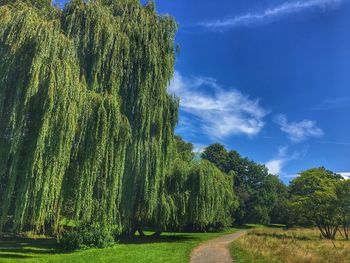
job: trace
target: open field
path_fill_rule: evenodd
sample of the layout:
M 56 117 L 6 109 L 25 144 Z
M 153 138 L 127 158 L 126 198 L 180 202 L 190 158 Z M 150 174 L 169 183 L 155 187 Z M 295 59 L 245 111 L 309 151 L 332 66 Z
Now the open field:
M 90 249 L 82 251 L 68 253 L 61 250 L 57 247 L 55 240 L 43 239 L 21 239 L 0 241 L 0 263 L 21 262 L 27 263 L 38 262 L 75 262 L 85 262 L 104 262 L 143 263 L 160 262 L 158 263 L 169 262 L 178 263 L 188 262 L 189 256 L 192 249 L 201 243 L 209 239 L 217 237 L 228 233 L 232 233 L 236 231 L 234 228 L 226 231 L 217 233 L 165 233 L 158 239 L 147 238 L 143 239 L 137 238 L 122 241 L 118 244 L 110 248 L 102 249 Z
M 251 230 L 249 234 L 240 238 L 231 245 L 231 253 L 235 258 L 237 263 L 248 263 L 252 262 L 257 263 L 315 263 L 330 262 L 339 263 L 346 263 L 350 262 L 350 241 L 338 240 L 332 241 L 320 239 L 320 235 L 318 229 L 293 229 L 287 230 L 275 228 L 263 228 Z

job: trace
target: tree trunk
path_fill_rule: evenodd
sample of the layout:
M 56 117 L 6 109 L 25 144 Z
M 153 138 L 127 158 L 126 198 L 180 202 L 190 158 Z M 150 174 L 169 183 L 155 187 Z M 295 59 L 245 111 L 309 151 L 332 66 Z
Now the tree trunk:
M 343 229 L 344 235 L 346 240 L 349 240 L 350 231 L 350 227 L 345 225 L 344 224 Z
M 137 230 L 139 233 L 141 238 L 142 236 L 142 238 L 145 237 L 145 235 L 142 229 L 140 228 L 142 227 L 138 227 Z
M 160 236 L 162 232 L 163 231 L 156 231 L 153 235 L 152 233 L 152 237 L 160 237 Z
M 325 226 L 319 225 L 316 227 L 318 227 L 320 231 L 322 236 L 326 239 L 330 240 L 334 240 L 337 232 L 338 232 L 339 226 L 333 226 L 327 225 Z

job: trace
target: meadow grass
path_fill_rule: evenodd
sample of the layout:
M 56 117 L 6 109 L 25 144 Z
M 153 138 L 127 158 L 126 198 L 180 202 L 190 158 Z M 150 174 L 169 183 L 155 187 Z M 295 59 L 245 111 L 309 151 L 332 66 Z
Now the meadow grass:
M 242 237 L 233 243 L 230 248 L 231 252 L 237 263 L 297 263 L 350 263 L 350 241 L 346 241 L 339 239 L 333 241 L 321 239 L 318 229 L 291 229 L 287 230 L 279 228 L 261 228 L 252 230 L 246 235 Z
M 49 239 L 6 239 L 0 240 L 0 263 L 6 263 L 18 262 L 29 263 L 36 262 L 71 263 L 107 262 L 138 263 L 163 263 L 167 262 L 172 263 L 180 263 L 188 262 L 190 253 L 192 249 L 201 243 L 209 239 L 218 237 L 224 234 L 233 233 L 237 229 L 230 229 L 222 232 L 210 233 L 164 233 L 157 239 L 148 237 L 144 238 L 137 237 L 120 241 L 120 242 L 112 247 L 103 249 L 91 249 L 73 252 L 65 252 L 59 249 L 55 240 Z

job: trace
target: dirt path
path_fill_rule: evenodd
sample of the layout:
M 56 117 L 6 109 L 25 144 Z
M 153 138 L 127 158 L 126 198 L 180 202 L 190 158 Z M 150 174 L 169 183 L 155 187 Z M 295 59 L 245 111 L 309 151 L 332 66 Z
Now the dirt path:
M 240 231 L 235 233 L 227 235 L 214 239 L 208 241 L 204 243 L 197 247 L 192 251 L 190 259 L 190 263 L 232 263 L 233 261 L 229 249 L 229 244 L 238 238 L 247 233 L 247 231 Z

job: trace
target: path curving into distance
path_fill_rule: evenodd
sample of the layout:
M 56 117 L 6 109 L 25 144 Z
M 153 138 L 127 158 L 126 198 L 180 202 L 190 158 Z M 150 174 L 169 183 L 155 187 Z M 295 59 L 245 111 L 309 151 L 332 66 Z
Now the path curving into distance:
M 232 263 L 233 261 L 229 250 L 229 246 L 233 241 L 246 234 L 248 231 L 238 231 L 238 232 L 210 240 L 200 245 L 193 250 L 190 257 L 190 263 Z

